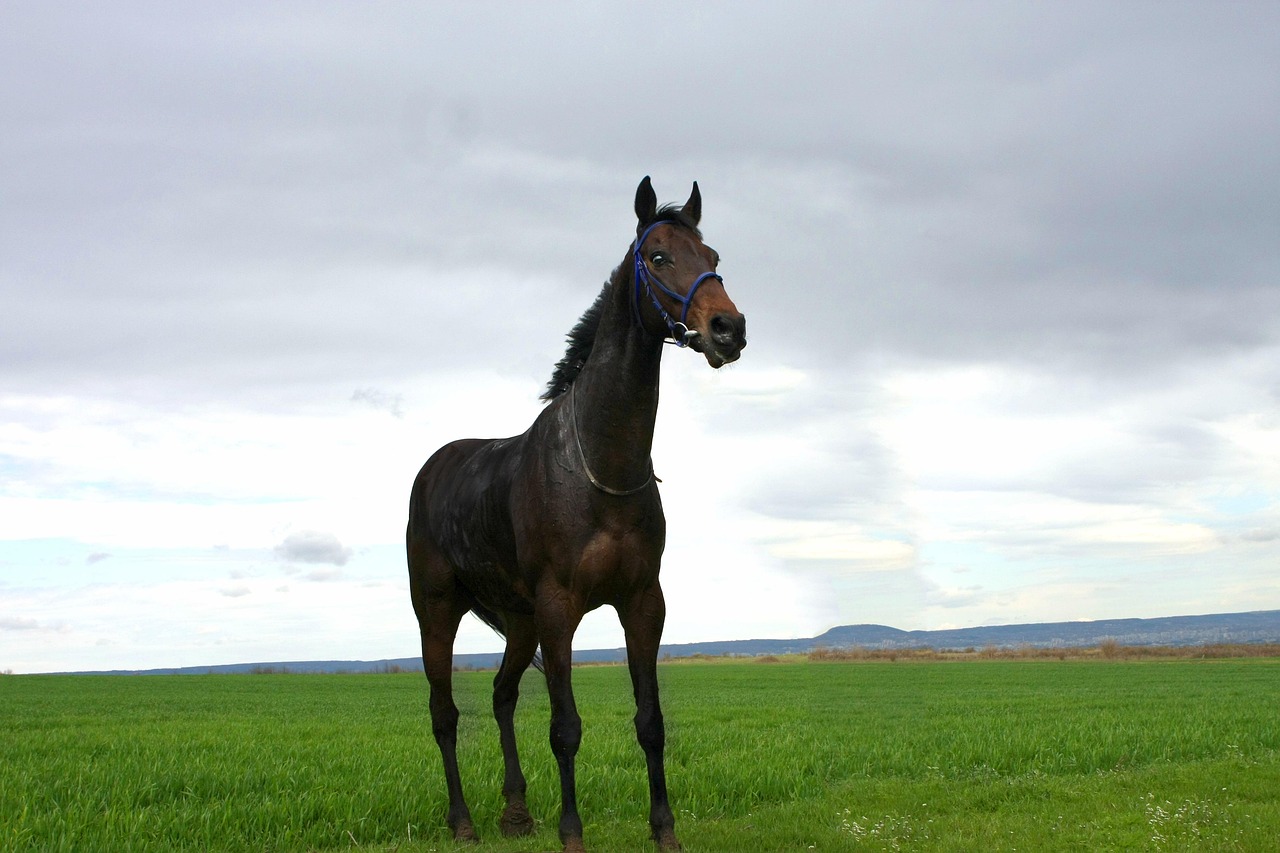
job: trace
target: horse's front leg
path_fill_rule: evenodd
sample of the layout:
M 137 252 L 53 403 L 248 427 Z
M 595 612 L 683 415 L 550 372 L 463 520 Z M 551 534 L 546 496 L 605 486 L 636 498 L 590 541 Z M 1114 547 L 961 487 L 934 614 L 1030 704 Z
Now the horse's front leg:
M 583 829 L 576 802 L 575 762 L 581 739 L 581 719 L 576 708 L 571 682 L 571 644 L 573 635 L 582 617 L 582 611 L 565 592 L 540 597 L 536 616 L 551 707 L 550 744 L 558 764 L 561 785 L 562 811 L 559 823 L 559 834 L 565 853 L 579 853 L 583 850 Z
M 629 667 L 636 703 L 635 727 L 638 741 L 645 754 L 651 799 L 650 824 L 653 839 L 662 850 L 680 850 L 681 846 L 674 832 L 674 817 L 669 803 L 664 766 L 665 730 L 659 699 L 657 677 L 657 658 L 665 617 L 665 602 L 660 586 L 655 582 L 652 587 L 636 595 L 618 610 L 625 635 Z

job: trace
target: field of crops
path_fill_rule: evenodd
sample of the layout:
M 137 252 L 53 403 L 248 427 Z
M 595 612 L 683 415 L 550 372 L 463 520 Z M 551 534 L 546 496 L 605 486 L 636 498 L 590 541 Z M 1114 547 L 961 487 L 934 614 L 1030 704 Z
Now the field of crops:
M 744 662 L 671 663 L 662 667 L 669 777 L 679 836 L 689 851 L 878 850 L 1275 850 L 1280 833 L 1280 659 L 1192 661 Z M 125 677 L 0 676 L 0 850 L 453 850 L 444 827 L 445 794 L 426 716 L 427 688 L 421 674 Z M 591 667 L 574 672 L 584 732 L 577 780 L 589 849 L 648 851 L 643 760 L 631 728 L 630 690 L 625 667 Z M 554 765 L 546 742 L 547 698 L 538 673 L 527 675 L 517 721 L 538 833 L 512 842 L 499 837 L 501 760 L 488 702 L 491 673 L 457 673 L 462 771 L 484 851 L 554 851 L 558 803 Z

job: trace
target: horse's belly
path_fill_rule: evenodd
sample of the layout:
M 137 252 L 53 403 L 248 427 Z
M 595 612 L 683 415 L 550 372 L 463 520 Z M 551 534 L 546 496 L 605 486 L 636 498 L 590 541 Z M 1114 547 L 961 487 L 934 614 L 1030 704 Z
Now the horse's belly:
M 497 562 L 478 559 L 473 556 L 455 567 L 455 574 L 463 586 L 483 605 L 492 610 L 531 614 L 534 610 L 533 594 L 518 573 Z

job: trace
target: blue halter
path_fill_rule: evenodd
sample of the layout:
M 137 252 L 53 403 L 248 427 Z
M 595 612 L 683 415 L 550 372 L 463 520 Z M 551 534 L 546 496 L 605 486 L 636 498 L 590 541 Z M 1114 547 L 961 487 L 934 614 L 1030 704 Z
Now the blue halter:
M 722 282 L 722 277 L 714 271 L 709 271 L 699 276 L 685 295 L 679 294 L 664 284 L 658 276 L 650 271 L 643 257 L 642 248 L 648 236 L 660 224 L 670 224 L 665 220 L 651 224 L 634 243 L 634 288 L 632 296 L 633 315 L 640 323 L 640 292 L 642 287 L 669 328 L 671 342 L 680 347 L 686 347 L 700 334 L 686 325 L 687 314 L 698 289 L 705 280 L 712 278 Z M 667 312 L 650 286 L 652 283 L 668 296 L 682 305 L 678 321 Z

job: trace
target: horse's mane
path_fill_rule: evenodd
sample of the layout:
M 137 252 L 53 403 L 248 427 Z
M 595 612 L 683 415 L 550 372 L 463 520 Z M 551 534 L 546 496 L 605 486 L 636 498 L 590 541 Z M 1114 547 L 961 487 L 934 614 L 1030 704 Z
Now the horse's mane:
M 568 345 L 564 356 L 555 366 L 552 376 L 540 399 L 545 402 L 549 402 L 567 391 L 582 369 L 591 353 L 600 320 L 615 277 L 621 269 L 620 267 L 605 284 L 597 298 L 577 322 L 566 337 Z
M 540 398 L 544 403 L 553 400 L 568 390 L 585 365 L 592 351 L 599 324 L 611 289 L 618 276 L 623 274 L 625 264 L 615 269 L 595 300 L 579 319 L 566 337 L 568 345 L 564 356 L 555 366 L 552 376 Z M 701 239 L 701 234 L 693 221 L 684 214 L 680 206 L 672 204 L 659 208 L 652 221 L 644 226 L 664 221 L 674 223 L 690 230 Z

